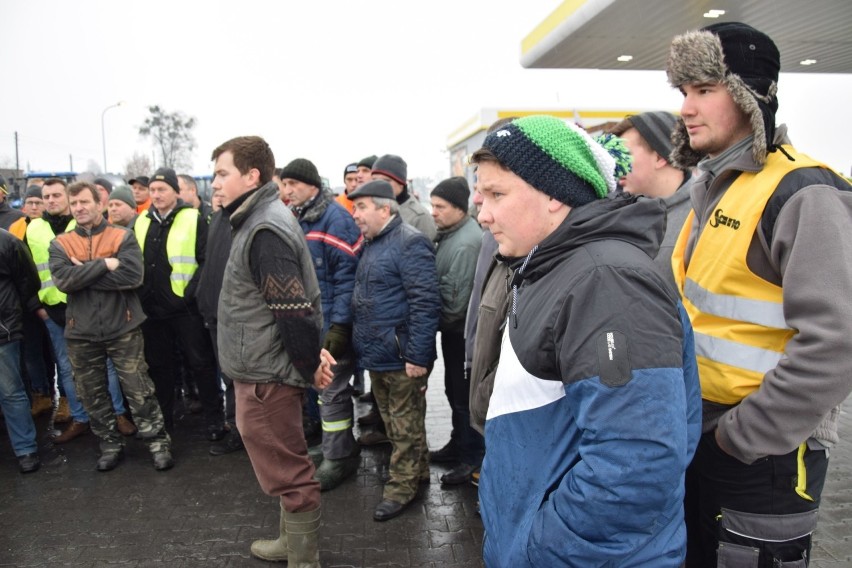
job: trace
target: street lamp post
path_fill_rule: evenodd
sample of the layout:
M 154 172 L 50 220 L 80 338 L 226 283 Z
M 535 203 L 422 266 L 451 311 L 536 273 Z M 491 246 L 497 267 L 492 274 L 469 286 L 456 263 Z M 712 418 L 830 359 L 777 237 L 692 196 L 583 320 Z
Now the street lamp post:
M 101 118 L 102 134 L 103 161 L 104 173 L 108 173 L 107 160 L 106 146 L 105 137 L 105 124 L 104 120 L 106 112 L 111 109 L 123 105 L 125 101 L 120 101 L 103 109 Z

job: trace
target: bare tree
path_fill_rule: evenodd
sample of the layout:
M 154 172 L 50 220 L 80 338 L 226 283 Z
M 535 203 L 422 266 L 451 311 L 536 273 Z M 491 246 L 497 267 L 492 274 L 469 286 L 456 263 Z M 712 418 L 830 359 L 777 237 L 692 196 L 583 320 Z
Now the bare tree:
M 193 132 L 196 122 L 195 117 L 190 117 L 179 111 L 169 113 L 157 105 L 148 107 L 149 115 L 139 129 L 139 134 L 146 137 L 150 137 L 159 151 L 163 166 L 179 170 L 192 168 L 191 155 L 196 143 Z
M 124 171 L 126 179 L 132 179 L 141 176 L 150 176 L 154 169 L 152 165 L 151 160 L 148 156 L 135 151 L 133 155 L 126 163 Z

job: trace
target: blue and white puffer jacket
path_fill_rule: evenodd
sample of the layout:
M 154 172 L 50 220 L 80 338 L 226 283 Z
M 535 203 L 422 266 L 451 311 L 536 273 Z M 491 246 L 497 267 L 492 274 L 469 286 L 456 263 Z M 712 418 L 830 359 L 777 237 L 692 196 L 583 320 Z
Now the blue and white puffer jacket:
M 652 262 L 664 230 L 664 209 L 659 201 L 626 196 L 594 202 L 576 209 L 515 269 L 509 313 L 485 425 L 486 454 L 481 474 L 479 492 L 485 535 L 483 554 L 488 567 L 679 567 L 685 557 L 684 476 L 701 433 L 701 401 L 691 326 L 675 291 Z

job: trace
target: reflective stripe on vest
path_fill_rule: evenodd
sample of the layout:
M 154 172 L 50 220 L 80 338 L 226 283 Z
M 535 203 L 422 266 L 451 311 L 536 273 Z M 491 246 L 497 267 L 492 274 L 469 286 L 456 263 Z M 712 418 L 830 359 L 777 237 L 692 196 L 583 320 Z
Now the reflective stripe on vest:
M 736 404 L 759 387 L 766 373 L 775 368 L 783 357 L 786 344 L 797 332 L 788 326 L 784 317 L 782 288 L 755 275 L 747 266 L 747 253 L 766 206 L 783 177 L 795 169 L 825 166 L 785 145 L 784 149 L 796 160 L 791 162 L 782 152 L 769 153 L 764 169 L 758 172 L 742 172 L 726 192 L 702 230 L 693 251 L 688 268 L 684 269 L 684 256 L 696 213 L 690 211 L 673 252 L 672 263 L 675 278 L 694 329 L 696 352 L 703 399 L 722 404 Z
M 199 211 L 192 208 L 185 208 L 176 213 L 166 239 L 166 251 L 171 270 L 170 279 L 171 289 L 176 296 L 183 297 L 187 287 L 198 267 L 197 260 L 195 254 Z M 152 220 L 147 214 L 138 216 L 133 230 L 144 255 L 145 239 Z
M 56 237 L 49 223 L 43 219 L 33 219 L 27 227 L 26 234 L 27 243 L 29 247 L 38 272 L 41 285 L 38 295 L 40 300 L 43 304 L 51 306 L 66 302 L 66 295 L 55 286 L 49 268 L 49 245 Z M 76 226 L 76 221 L 72 219 L 65 228 L 65 232 L 73 230 Z

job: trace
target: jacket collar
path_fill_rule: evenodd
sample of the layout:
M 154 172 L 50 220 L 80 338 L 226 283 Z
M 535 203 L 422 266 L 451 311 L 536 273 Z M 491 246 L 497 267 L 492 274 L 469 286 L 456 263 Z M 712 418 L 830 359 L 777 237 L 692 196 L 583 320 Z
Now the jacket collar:
M 268 182 L 268 183 L 243 195 L 240 200 L 238 200 L 228 206 L 230 214 L 230 224 L 235 229 L 242 225 L 253 210 L 264 205 L 267 206 L 276 200 L 280 200 L 280 195 L 278 187 L 275 182 Z M 231 209 L 233 205 L 237 205 L 235 209 Z

